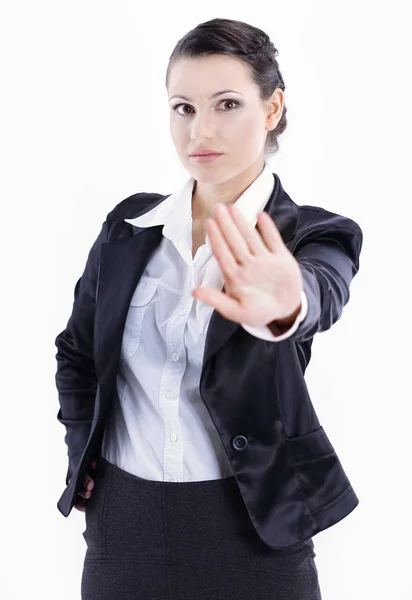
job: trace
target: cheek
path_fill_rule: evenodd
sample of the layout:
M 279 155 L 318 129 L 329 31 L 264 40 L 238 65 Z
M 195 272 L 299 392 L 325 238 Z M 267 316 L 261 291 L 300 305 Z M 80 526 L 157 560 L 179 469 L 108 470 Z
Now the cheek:
M 228 116 L 226 120 L 222 119 L 222 124 L 225 130 L 231 131 L 234 135 L 243 137 L 244 138 L 250 135 L 255 135 L 261 130 L 262 124 L 257 118 L 255 114 L 250 114 L 249 112 L 239 111 L 238 113 Z
M 172 139 L 175 145 L 178 146 L 183 143 L 187 136 L 186 128 L 183 127 L 171 121 L 170 124 L 170 131 Z
M 234 148 L 237 148 L 239 153 L 243 153 L 248 148 L 250 149 L 255 146 L 259 146 L 262 135 L 262 123 L 257 120 L 255 115 L 251 116 L 247 115 L 232 121 L 224 130 L 226 136 L 228 140 Z
M 262 124 L 256 114 L 248 114 L 250 113 L 246 114 L 242 120 L 242 126 L 247 133 L 254 132 L 259 132 L 262 126 Z

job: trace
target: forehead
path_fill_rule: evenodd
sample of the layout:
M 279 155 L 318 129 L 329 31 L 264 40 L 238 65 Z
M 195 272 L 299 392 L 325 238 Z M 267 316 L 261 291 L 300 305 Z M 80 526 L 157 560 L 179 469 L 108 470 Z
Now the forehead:
M 203 94 L 212 94 L 218 90 L 230 88 L 243 93 L 251 89 L 254 83 L 251 77 L 250 70 L 247 64 L 240 60 L 232 56 L 218 54 L 192 58 L 181 58 L 177 59 L 173 62 L 170 70 L 168 90 L 170 95 L 179 93 L 193 97 L 200 92 Z

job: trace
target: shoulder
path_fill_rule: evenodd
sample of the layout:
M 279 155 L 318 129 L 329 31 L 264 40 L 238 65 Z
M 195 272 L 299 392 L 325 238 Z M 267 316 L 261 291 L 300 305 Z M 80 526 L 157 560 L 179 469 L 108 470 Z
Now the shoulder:
M 358 222 L 351 218 L 328 210 L 319 206 L 301 205 L 298 208 L 298 222 L 296 230 L 296 234 L 293 240 L 293 249 L 295 253 L 308 244 L 325 244 L 331 247 L 338 247 L 351 257 L 354 263 L 358 266 L 359 262 L 359 257 L 363 243 L 363 232 L 361 227 Z
M 305 228 L 326 228 L 331 231 L 340 229 L 351 230 L 358 235 L 362 235 L 362 230 L 359 224 L 352 218 L 328 210 L 322 207 L 309 205 L 298 205 L 298 229 Z
M 150 210 L 167 198 L 169 194 L 166 195 L 153 192 L 140 192 L 129 196 L 115 205 L 113 209 L 107 214 L 106 221 L 110 222 L 117 221 L 121 221 L 125 219 L 131 219 L 141 215 Z

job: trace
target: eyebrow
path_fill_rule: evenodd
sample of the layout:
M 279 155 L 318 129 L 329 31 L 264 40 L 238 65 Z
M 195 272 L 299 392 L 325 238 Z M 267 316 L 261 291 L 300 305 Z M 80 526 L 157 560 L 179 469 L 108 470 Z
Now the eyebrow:
M 209 96 L 209 99 L 212 99 L 222 94 L 229 92 L 233 92 L 242 95 L 241 93 L 231 89 L 224 89 Z M 175 94 L 168 99 L 171 100 L 176 97 L 181 98 L 185 100 L 190 102 L 191 100 L 190 98 L 183 95 L 181 95 Z

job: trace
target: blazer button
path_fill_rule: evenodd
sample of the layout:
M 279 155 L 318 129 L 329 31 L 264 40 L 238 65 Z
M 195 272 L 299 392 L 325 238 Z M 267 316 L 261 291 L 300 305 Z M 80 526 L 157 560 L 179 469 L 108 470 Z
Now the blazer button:
M 246 437 L 242 435 L 236 435 L 232 440 L 231 444 L 234 449 L 240 451 L 242 451 L 246 449 L 248 445 L 248 441 Z

